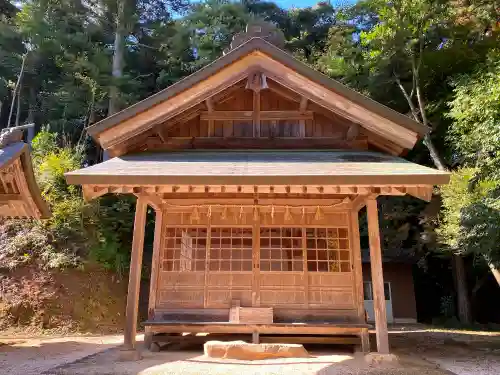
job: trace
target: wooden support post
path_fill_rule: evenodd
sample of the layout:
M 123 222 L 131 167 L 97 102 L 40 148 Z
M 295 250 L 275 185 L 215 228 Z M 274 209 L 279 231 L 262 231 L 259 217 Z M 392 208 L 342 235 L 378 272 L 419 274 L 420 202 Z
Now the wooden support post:
M 252 334 L 252 343 L 255 344 L 259 344 L 260 342 L 259 332 L 255 331 Z
M 214 121 L 215 120 L 211 119 L 209 120 L 208 121 L 208 137 L 212 137 L 214 134 Z M 213 102 L 211 98 L 206 99 L 206 103 L 207 109 L 209 113 L 212 113 L 214 109 L 213 106 Z
M 366 353 L 370 352 L 370 342 L 369 333 L 368 329 L 363 329 L 360 335 L 361 343 L 361 351 L 364 353 Z
M 147 202 L 145 198 L 141 196 L 137 200 L 136 207 L 133 236 L 131 259 L 130 265 L 129 278 L 126 313 L 126 320 L 124 336 L 124 348 L 127 350 L 134 350 L 136 346 L 136 337 L 138 310 L 139 295 L 144 241 L 144 237 L 147 209 Z
M 382 260 L 377 203 L 375 198 L 370 197 L 367 201 L 367 211 L 369 238 L 370 256 L 373 294 L 376 331 L 377 351 L 382 354 L 389 354 L 389 348 L 387 322 L 384 288 Z
M 365 316 L 363 283 L 361 251 L 360 244 L 359 222 L 358 211 L 350 211 L 350 232 L 352 255 L 352 261 L 356 294 L 355 297 L 359 322 L 364 324 L 366 321 Z
M 154 320 L 154 315 L 156 303 L 156 296 L 158 285 L 159 264 L 161 248 L 162 248 L 163 220 L 163 210 L 159 208 L 155 210 L 156 215 L 155 220 L 155 227 L 153 249 L 151 269 L 149 298 L 148 309 L 148 320 Z M 145 340 L 146 346 L 148 349 L 151 343 L 152 335 L 148 325 L 145 329 Z
M 260 137 L 260 124 L 261 120 L 260 107 L 260 90 L 256 90 L 253 94 L 253 137 Z

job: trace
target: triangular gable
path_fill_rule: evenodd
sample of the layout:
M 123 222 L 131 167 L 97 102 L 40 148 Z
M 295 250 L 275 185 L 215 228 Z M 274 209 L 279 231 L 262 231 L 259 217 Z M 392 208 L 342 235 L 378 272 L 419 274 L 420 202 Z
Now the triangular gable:
M 143 133 L 160 123 L 180 114 L 231 86 L 257 71 L 263 72 L 267 76 L 311 101 L 360 125 L 375 134 L 405 149 L 411 149 L 419 138 L 429 131 L 426 127 L 410 118 L 374 101 L 310 68 L 287 53 L 260 38 L 253 38 L 202 69 L 160 92 L 132 106 L 89 127 L 88 131 L 101 145 L 104 149 L 108 149 Z

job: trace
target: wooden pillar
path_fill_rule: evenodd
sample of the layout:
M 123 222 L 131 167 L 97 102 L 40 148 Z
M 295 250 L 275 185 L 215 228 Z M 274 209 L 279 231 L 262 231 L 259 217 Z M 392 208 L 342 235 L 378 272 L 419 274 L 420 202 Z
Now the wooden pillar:
M 135 349 L 136 343 L 136 337 L 138 310 L 140 284 L 143 253 L 145 225 L 147 210 L 147 200 L 143 197 L 138 197 L 136 207 L 131 257 L 127 300 L 126 313 L 126 320 L 124 338 L 124 348 L 130 350 Z
M 151 265 L 150 286 L 148 309 L 148 320 L 154 320 L 155 316 L 154 315 L 156 303 L 156 296 L 158 285 L 158 274 L 160 257 L 160 253 L 162 248 L 163 232 L 163 212 L 162 207 L 155 209 L 155 227 L 153 247 L 152 261 Z M 145 346 L 148 348 L 151 344 L 152 334 L 149 326 L 145 326 Z
M 383 275 L 381 247 L 377 203 L 376 198 L 369 198 L 367 201 L 367 213 L 369 237 L 370 256 L 371 268 L 372 284 L 374 303 L 377 349 L 379 353 L 385 354 L 389 354 L 389 348 L 387 322 Z
M 151 268 L 150 287 L 149 299 L 148 308 L 148 319 L 154 319 L 154 311 L 156 304 L 156 298 L 157 284 L 160 255 L 161 248 L 162 248 L 163 211 L 160 207 L 160 209 L 155 210 L 155 227 L 153 247 L 152 262 Z
M 362 266 L 362 258 L 360 242 L 359 223 L 359 217 L 358 210 L 355 209 L 350 212 L 350 228 L 351 248 L 353 269 L 354 273 L 355 293 L 355 298 L 357 309 L 357 313 L 359 322 L 366 323 L 366 317 L 364 303 L 363 273 Z M 362 331 L 360 335 L 362 351 L 365 352 L 369 352 L 370 350 L 369 334 L 367 329 Z

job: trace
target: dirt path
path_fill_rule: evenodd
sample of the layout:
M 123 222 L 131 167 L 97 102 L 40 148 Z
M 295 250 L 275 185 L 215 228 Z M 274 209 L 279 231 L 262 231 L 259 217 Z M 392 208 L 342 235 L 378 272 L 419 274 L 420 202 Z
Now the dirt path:
M 88 337 L 82 336 L 58 338 L 6 339 L 0 339 L 0 371 L 2 375 L 38 375 L 55 367 L 70 363 L 95 354 L 104 350 L 115 347 L 123 342 L 123 336 L 110 336 Z

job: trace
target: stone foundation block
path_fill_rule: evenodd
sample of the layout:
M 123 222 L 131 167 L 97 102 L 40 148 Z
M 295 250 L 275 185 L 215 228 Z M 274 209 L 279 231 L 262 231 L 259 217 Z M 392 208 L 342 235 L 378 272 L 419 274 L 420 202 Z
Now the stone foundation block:
M 241 341 L 232 341 L 228 342 L 216 341 L 209 341 L 204 344 L 204 352 L 207 357 L 246 360 L 258 360 L 274 358 L 305 358 L 309 357 L 307 350 L 300 344 L 252 344 Z

